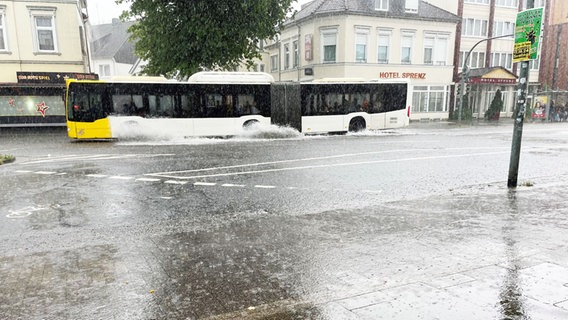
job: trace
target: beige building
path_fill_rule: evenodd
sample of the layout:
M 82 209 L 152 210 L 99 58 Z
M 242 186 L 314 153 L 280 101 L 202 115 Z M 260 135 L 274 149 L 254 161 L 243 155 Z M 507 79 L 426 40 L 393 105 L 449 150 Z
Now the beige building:
M 350 0 L 342 1 L 314 0 L 303 7 L 280 31 L 279 40 L 266 44 L 264 60 L 265 71 L 271 73 L 276 80 L 309 81 L 324 78 L 360 78 L 371 80 L 408 79 L 413 87 L 413 102 L 411 119 L 448 119 L 449 93 L 453 83 L 453 58 L 456 28 L 459 18 L 454 14 L 422 1 L 414 0 Z
M 86 46 L 83 20 L 86 16 L 86 0 L 22 0 L 4 1 L 0 0 L 0 67 L 2 71 L 0 75 L 0 82 L 18 82 L 17 72 L 30 73 L 48 73 L 52 72 L 71 73 L 83 73 L 88 72 L 88 56 Z
M 526 9 L 528 0 L 458 0 L 454 1 L 438 0 L 429 0 L 432 4 L 442 6 L 460 17 L 461 21 L 458 25 L 456 49 L 454 60 L 454 81 L 459 82 L 465 60 L 469 53 L 467 64 L 470 71 L 470 101 L 474 117 L 483 118 L 485 113 L 498 89 L 503 92 L 504 109 L 501 116 L 511 116 L 515 107 L 516 77 L 519 73 L 517 65 L 512 62 L 516 16 L 518 12 Z M 535 91 L 540 86 L 539 73 L 540 58 L 530 62 L 529 91 Z M 534 0 L 534 8 L 544 7 L 546 0 Z M 496 68 L 503 68 L 505 72 L 495 72 Z

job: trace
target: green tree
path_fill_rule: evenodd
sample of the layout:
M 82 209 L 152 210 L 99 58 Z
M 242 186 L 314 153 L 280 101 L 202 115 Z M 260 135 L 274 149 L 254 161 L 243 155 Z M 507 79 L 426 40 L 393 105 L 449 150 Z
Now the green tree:
M 143 71 L 150 75 L 176 75 L 181 77 L 188 76 L 202 69 L 232 69 L 245 61 L 248 67 L 253 66 L 253 59 L 260 57 L 259 43 L 257 39 L 272 39 L 277 33 L 278 28 L 285 20 L 288 13 L 292 11 L 291 4 L 294 0 L 116 0 L 117 3 L 130 3 L 130 10 L 123 13 L 122 19 L 133 19 L 137 21 L 130 29 L 132 40 L 136 41 L 135 52 L 142 59 L 149 62 Z
M 461 120 L 464 121 L 471 121 L 473 118 L 473 114 L 472 110 L 469 106 L 469 95 L 467 94 L 463 96 L 463 100 L 464 98 L 461 115 Z M 460 103 L 459 98 L 450 119 L 451 120 L 458 120 L 459 118 L 459 107 Z
M 499 120 L 500 114 L 503 108 L 503 105 L 502 94 L 499 88 L 496 92 L 494 97 L 491 103 L 489 108 L 486 111 L 484 115 L 485 119 L 493 121 L 495 120 Z

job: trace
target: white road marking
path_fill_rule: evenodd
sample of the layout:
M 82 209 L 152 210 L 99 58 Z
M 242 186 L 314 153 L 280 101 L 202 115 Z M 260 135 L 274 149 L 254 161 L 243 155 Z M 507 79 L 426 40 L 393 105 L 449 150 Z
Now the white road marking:
M 34 173 L 44 175 L 52 175 L 57 173 L 58 172 L 44 171 L 37 171 Z
M 220 186 L 225 187 L 237 187 L 241 188 L 246 187 L 246 185 L 240 184 L 223 184 Z
M 183 185 L 187 183 L 187 181 L 180 181 L 172 180 L 168 180 L 163 182 L 167 184 L 172 184 Z
M 139 178 L 135 179 L 135 181 L 148 182 L 157 182 L 161 181 L 161 179 L 155 178 Z
M 217 177 L 221 177 L 242 175 L 264 173 L 288 171 L 314 169 L 350 166 L 358 166 L 372 164 L 387 163 L 398 162 L 415 161 L 432 160 L 467 157 L 478 156 L 485 156 L 510 153 L 508 151 L 501 151 L 497 152 L 475 153 L 452 155 L 443 155 L 433 156 L 417 157 L 397 159 L 387 159 L 340 163 L 335 163 L 316 165 L 312 165 L 293 167 L 276 168 L 272 169 L 256 170 L 234 172 L 202 175 L 188 176 L 178 176 L 155 174 L 145 174 L 151 176 L 157 176 L 178 179 L 199 179 Z M 188 172 L 186 171 L 180 171 L 178 173 Z
M 256 185 L 253 187 L 257 188 L 266 189 L 272 189 L 276 188 L 276 186 L 264 185 Z
M 124 180 L 131 180 L 135 178 L 128 176 L 127 176 L 110 176 L 109 179 Z
M 71 161 L 92 160 L 106 160 L 121 159 L 138 157 L 142 157 L 146 158 L 166 156 L 172 156 L 176 154 L 97 154 L 95 155 L 69 155 L 57 157 L 50 157 L 42 159 L 29 161 L 27 162 L 21 163 L 22 165 L 29 164 L 35 164 L 57 162 Z
M 368 152 L 355 153 L 315 157 L 295 159 L 283 160 L 276 161 L 245 164 L 229 166 L 212 167 L 208 168 L 186 170 L 162 172 L 143 174 L 147 176 L 155 176 L 173 178 L 180 178 L 179 175 L 171 175 L 174 174 L 179 174 L 201 172 L 249 167 L 268 165 L 275 164 L 289 163 L 309 161 L 322 160 L 352 157 L 377 154 L 396 153 L 422 151 L 445 151 L 468 150 L 499 149 L 509 150 L 511 148 L 505 147 L 466 147 L 462 148 L 444 148 L 438 149 L 426 148 L 404 149 L 388 150 Z M 226 175 L 236 175 L 233 173 L 229 173 Z M 203 175 L 205 178 L 207 175 Z
M 88 174 L 85 176 L 90 177 L 99 178 L 103 178 L 108 177 L 108 175 L 100 174 Z
M 29 170 L 17 170 L 14 172 L 21 173 L 30 173 L 34 171 Z
M 173 197 L 163 196 L 159 198 L 167 200 L 173 199 Z
M 192 185 L 199 186 L 215 186 L 216 184 L 216 183 L 200 182 L 196 182 Z
M 362 190 L 363 193 L 369 193 L 374 194 L 381 193 L 384 191 L 380 190 Z

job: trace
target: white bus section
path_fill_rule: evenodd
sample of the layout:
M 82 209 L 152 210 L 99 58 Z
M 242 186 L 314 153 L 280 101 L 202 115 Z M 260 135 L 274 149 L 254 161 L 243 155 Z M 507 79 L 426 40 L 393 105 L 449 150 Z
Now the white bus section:
M 346 114 L 324 115 L 302 115 L 301 122 L 301 127 L 302 133 L 311 134 L 317 134 L 333 132 L 347 132 L 352 131 L 350 127 L 352 125 L 352 121 L 356 121 L 361 118 L 366 122 L 362 129 L 372 130 L 391 129 L 408 126 L 410 121 L 410 110 L 412 102 L 412 95 L 410 81 L 404 79 L 391 81 L 375 80 L 367 80 L 360 78 L 325 78 L 303 83 L 304 85 L 319 84 L 326 84 L 330 85 L 337 84 L 345 85 L 354 84 L 386 84 L 400 83 L 405 84 L 407 89 L 405 108 L 400 110 L 376 113 L 360 112 L 351 112 Z
M 178 137 L 199 136 L 233 136 L 241 134 L 253 124 L 263 127 L 270 126 L 272 120 L 266 116 L 250 114 L 237 117 L 215 118 L 147 118 L 136 116 L 109 116 L 112 136 L 120 139 L 138 137 L 165 139 Z M 266 73 L 258 72 L 198 72 L 188 79 L 187 83 L 206 84 L 241 84 L 245 85 L 260 84 L 269 85 L 275 81 L 272 76 Z M 141 77 L 135 82 L 169 82 L 163 77 Z

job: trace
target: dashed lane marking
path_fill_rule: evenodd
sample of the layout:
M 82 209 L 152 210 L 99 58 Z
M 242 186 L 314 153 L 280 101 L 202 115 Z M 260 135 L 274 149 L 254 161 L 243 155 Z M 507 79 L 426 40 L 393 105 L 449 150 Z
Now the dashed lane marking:
M 199 186 L 215 186 L 216 184 L 217 183 L 203 182 L 196 182 L 192 185 Z
M 268 185 L 255 185 L 254 188 L 267 189 L 272 189 L 276 188 L 276 186 Z
M 170 180 L 167 180 L 163 182 L 166 184 L 171 184 L 182 185 L 187 184 L 187 181 Z
M 302 191 L 319 190 L 311 188 L 303 187 L 267 185 L 256 185 L 236 184 L 228 183 L 220 184 L 212 182 L 197 181 L 192 184 L 194 186 L 203 186 L 207 187 L 212 186 L 220 186 L 226 188 L 244 188 L 267 189 L 281 189 Z M 83 176 L 100 179 L 108 179 L 124 181 L 149 182 L 161 183 L 175 185 L 182 185 L 189 184 L 187 180 L 164 180 L 157 178 L 152 178 L 144 177 L 138 178 L 131 176 L 114 176 L 102 174 L 86 174 Z M 47 175 L 66 175 L 69 173 L 63 172 L 39 171 L 17 170 L 18 173 L 36 174 Z M 374 194 L 378 194 L 383 192 L 383 190 L 362 190 L 363 193 Z M 344 192 L 345 190 L 332 189 L 333 191 Z M 163 199 L 172 199 L 172 197 L 160 197 Z M 331 189 L 322 189 L 319 191 L 328 191 Z
M 226 183 L 228 184 L 223 184 L 220 186 L 225 187 L 229 187 L 242 188 L 246 187 L 246 185 L 240 184 L 230 184 Z
M 139 178 L 135 179 L 135 181 L 146 182 L 160 182 L 161 180 L 162 179 L 154 178 Z
M 100 178 L 104 178 L 108 177 L 108 175 L 100 174 L 88 174 L 85 176 L 89 177 Z
M 130 180 L 134 179 L 134 177 L 126 176 L 111 176 L 108 178 L 118 180 Z
M 58 172 L 46 171 L 37 171 L 33 173 L 44 175 L 52 175 L 57 173 Z

